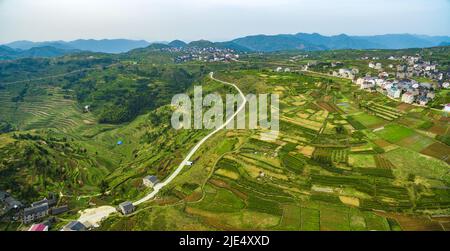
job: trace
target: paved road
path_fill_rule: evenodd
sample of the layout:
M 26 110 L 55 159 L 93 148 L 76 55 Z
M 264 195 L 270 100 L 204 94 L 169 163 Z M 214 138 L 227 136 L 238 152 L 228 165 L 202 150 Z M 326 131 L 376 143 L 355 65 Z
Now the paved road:
M 160 183 L 156 184 L 153 191 L 137 201 L 132 204 L 136 206 L 145 202 L 152 199 L 162 188 L 169 184 L 172 180 L 176 178 L 199 148 L 212 136 L 227 126 L 245 107 L 247 100 L 245 96 L 239 88 L 235 84 L 216 79 L 213 75 L 213 71 L 209 75 L 211 79 L 224 84 L 233 86 L 239 93 L 243 100 L 242 104 L 241 104 L 233 115 L 225 121 L 225 123 L 220 126 L 200 140 L 190 151 L 176 169 L 167 179 Z M 105 206 L 97 208 L 89 209 L 83 211 L 79 219 L 80 222 L 85 223 L 91 226 L 95 226 L 100 223 L 100 221 L 108 217 L 111 213 L 115 212 L 115 208 L 110 206 Z
M 230 83 L 214 78 L 212 71 L 210 74 L 210 78 L 214 80 L 224 84 L 233 86 L 239 93 L 243 99 L 244 102 L 240 105 L 234 114 L 220 126 L 206 136 L 196 144 L 186 156 L 184 160 L 180 163 L 177 169 L 163 182 L 156 184 L 154 188 L 153 192 L 152 192 L 141 199 L 133 203 L 135 206 L 140 204 L 153 198 L 159 191 L 161 189 L 171 182 L 183 169 L 191 158 L 200 147 L 202 145 L 212 136 L 227 126 L 237 115 L 240 112 L 244 109 L 247 101 L 245 96 L 239 88 L 234 84 Z

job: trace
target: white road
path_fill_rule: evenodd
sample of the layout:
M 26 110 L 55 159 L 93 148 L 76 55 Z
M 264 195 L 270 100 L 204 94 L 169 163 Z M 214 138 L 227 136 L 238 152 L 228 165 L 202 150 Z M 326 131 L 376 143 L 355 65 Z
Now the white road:
M 173 180 L 183 169 L 191 158 L 200 147 L 202 145 L 212 136 L 224 128 L 230 123 L 231 123 L 238 113 L 242 111 L 245 107 L 247 101 L 245 96 L 239 88 L 235 84 L 216 79 L 213 75 L 215 73 L 211 72 L 209 77 L 214 80 L 224 84 L 233 86 L 239 93 L 243 99 L 242 103 L 231 117 L 226 120 L 224 124 L 217 128 L 206 136 L 196 144 L 186 156 L 184 160 L 180 163 L 176 170 L 163 182 L 156 184 L 152 192 L 141 199 L 133 203 L 136 206 L 140 204 L 153 198 L 159 191 Z
M 240 112 L 244 109 L 247 102 L 247 100 L 245 96 L 239 88 L 235 84 L 227 82 L 214 78 L 212 71 L 209 75 L 211 79 L 224 84 L 233 86 L 239 93 L 243 101 L 238 108 L 234 114 L 225 121 L 225 123 L 220 126 L 200 140 L 190 151 L 179 165 L 175 171 L 161 183 L 156 184 L 153 191 L 142 198 L 132 203 L 136 206 L 152 199 L 161 189 L 167 185 L 176 178 L 200 147 L 212 136 L 224 128 L 230 123 L 231 123 L 238 114 Z M 108 206 L 101 207 L 83 211 L 80 216 L 79 221 L 83 223 L 86 223 L 91 226 L 95 226 L 99 224 L 102 220 L 108 217 L 111 213 L 115 212 L 115 208 Z

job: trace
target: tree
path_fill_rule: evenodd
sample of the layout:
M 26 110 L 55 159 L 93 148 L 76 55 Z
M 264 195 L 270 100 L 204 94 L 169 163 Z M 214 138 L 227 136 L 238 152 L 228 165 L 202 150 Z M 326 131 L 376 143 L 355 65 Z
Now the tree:
M 104 195 L 107 190 L 109 186 L 107 182 L 104 180 L 102 180 L 99 185 L 100 190 L 102 195 Z
M 352 136 L 360 141 L 365 137 L 365 134 L 363 132 L 359 131 L 355 131 L 352 135 Z

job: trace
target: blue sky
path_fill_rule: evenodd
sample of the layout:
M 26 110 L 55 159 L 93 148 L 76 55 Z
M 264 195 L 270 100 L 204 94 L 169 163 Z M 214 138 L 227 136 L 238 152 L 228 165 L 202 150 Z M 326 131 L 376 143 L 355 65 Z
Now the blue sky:
M 200 39 L 207 39 L 215 41 L 227 40 L 241 36 L 256 34 L 270 34 L 308 32 L 316 32 L 327 35 L 344 33 L 354 35 L 365 35 L 395 33 L 407 33 L 437 35 L 450 35 L 450 0 L 0 0 L 0 43 L 21 40 L 43 41 L 48 40 L 71 40 L 81 38 L 119 38 L 142 39 L 150 41 L 167 41 L 175 39 L 182 39 L 188 41 Z

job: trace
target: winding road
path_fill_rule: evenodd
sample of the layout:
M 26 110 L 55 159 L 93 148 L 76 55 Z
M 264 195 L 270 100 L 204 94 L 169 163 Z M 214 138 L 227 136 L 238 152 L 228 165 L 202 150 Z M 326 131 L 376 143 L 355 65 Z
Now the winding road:
M 239 88 L 235 84 L 224 81 L 214 78 L 214 74 L 212 71 L 209 75 L 210 78 L 216 81 L 224 84 L 233 86 L 239 93 L 243 101 L 232 116 L 231 116 L 220 126 L 200 140 L 189 152 L 184 159 L 173 173 L 162 182 L 155 185 L 152 192 L 148 194 L 142 198 L 132 203 L 136 206 L 154 198 L 157 193 L 163 188 L 176 178 L 199 148 L 212 136 L 224 128 L 233 121 L 236 116 L 244 109 L 247 102 L 247 100 L 245 96 Z M 88 209 L 83 211 L 78 221 L 79 221 L 88 226 L 97 226 L 100 222 L 102 220 L 108 217 L 112 213 L 116 211 L 114 207 L 110 206 L 101 206 L 103 207 Z

